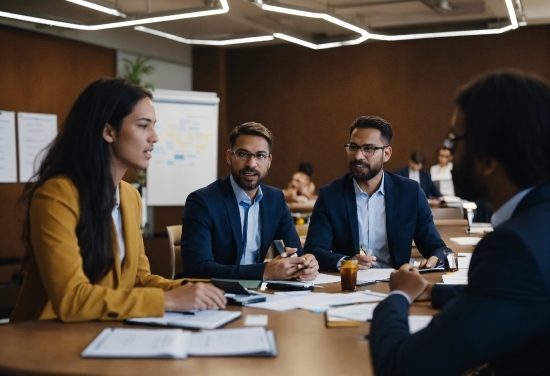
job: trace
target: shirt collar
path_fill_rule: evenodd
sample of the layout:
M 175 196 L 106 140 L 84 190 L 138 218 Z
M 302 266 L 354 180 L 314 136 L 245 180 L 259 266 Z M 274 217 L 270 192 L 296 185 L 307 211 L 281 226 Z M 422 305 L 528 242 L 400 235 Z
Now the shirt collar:
M 119 185 L 116 186 L 116 187 L 114 199 L 115 199 L 115 204 L 114 208 L 118 208 L 120 205 L 120 196 Z
M 251 204 L 251 200 L 250 198 L 246 193 L 235 181 L 232 175 L 230 173 L 230 182 L 236 197 L 237 203 L 241 202 L 245 202 Z M 263 192 L 262 191 L 261 186 L 258 186 L 258 190 L 254 201 L 254 204 L 259 203 L 263 196 Z
M 514 211 L 521 200 L 531 191 L 536 187 L 530 187 L 523 190 L 515 195 L 510 199 L 493 214 L 491 218 L 491 224 L 493 228 L 495 228 L 503 223 L 512 217 Z
M 356 196 L 365 195 L 368 197 L 368 194 L 361 189 L 355 179 L 353 179 L 354 190 Z M 378 190 L 374 192 L 372 196 L 379 192 L 383 195 L 385 195 L 384 184 L 385 175 L 383 171 L 382 172 L 382 177 L 380 186 Z

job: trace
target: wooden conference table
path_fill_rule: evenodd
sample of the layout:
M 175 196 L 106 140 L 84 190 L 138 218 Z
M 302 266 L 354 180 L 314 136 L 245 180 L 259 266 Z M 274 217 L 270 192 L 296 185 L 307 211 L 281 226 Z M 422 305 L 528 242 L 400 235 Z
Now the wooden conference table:
M 129 375 L 209 375 L 240 376 L 249 374 L 260 375 L 359 375 L 366 376 L 373 375 L 370 357 L 369 342 L 358 337 L 370 332 L 370 322 L 364 323 L 358 328 L 325 328 L 323 314 L 300 310 L 276 312 L 252 308 L 228 307 L 232 310 L 242 309 L 243 317 L 225 327 L 242 327 L 247 314 L 267 314 L 269 319 L 267 328 L 274 330 L 280 355 L 274 358 L 230 357 L 203 358 L 193 357 L 183 360 L 161 359 L 84 359 L 79 356 L 82 351 L 102 329 L 109 327 L 132 327 L 116 322 L 95 322 L 66 324 L 54 321 L 30 322 L 0 326 L 0 374 Z M 411 314 L 430 315 L 437 313 L 427 301 L 411 305 Z M 358 291 L 366 289 L 378 292 L 389 292 L 388 282 L 380 282 L 371 286 L 358 287 Z M 340 283 L 324 284 L 324 289 L 316 289 L 317 292 L 341 292 Z M 425 278 L 432 282 L 440 281 L 442 272 L 424 273 Z M 461 228 L 455 228 L 454 236 L 464 236 Z M 454 233 L 448 228 L 448 234 Z

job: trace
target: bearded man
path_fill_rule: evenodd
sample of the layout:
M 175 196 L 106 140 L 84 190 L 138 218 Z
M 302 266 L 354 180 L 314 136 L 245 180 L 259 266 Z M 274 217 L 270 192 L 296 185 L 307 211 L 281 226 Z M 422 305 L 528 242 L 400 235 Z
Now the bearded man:
M 392 152 L 391 143 L 393 132 L 390 124 L 382 118 L 370 116 L 362 116 L 355 120 L 350 129 L 350 142 L 344 146 L 348 156 L 349 173 L 321 188 L 311 218 L 304 251 L 314 254 L 319 263 L 320 270 L 338 271 L 342 259 L 347 256 L 354 256 L 359 260 L 359 269 L 367 269 L 373 267 L 396 268 L 409 263 L 411 256 L 411 244 L 413 239 L 423 258 L 419 268 L 432 268 L 441 263 L 446 246 L 435 227 L 430 209 L 424 192 L 416 181 L 384 171 L 382 166 L 390 159 Z
M 181 250 L 185 277 L 243 279 L 295 279 L 304 281 L 314 279 L 318 273 L 318 264 L 313 255 L 309 254 L 304 255 L 289 209 L 286 204 L 283 192 L 279 189 L 262 184 L 262 180 L 266 177 L 272 161 L 273 136 L 267 128 L 259 123 L 249 122 L 236 127 L 229 136 L 230 149 L 226 151 L 226 159 L 231 171 L 230 175 L 190 194 L 186 200 L 182 223 Z M 287 252 L 268 262 L 264 262 L 267 251 L 273 240 L 283 239 Z M 299 257 L 289 257 L 295 253 Z

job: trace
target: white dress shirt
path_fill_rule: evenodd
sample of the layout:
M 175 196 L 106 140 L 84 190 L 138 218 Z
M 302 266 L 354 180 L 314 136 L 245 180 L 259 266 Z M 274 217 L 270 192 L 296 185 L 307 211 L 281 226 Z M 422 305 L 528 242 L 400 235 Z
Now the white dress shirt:
M 520 201 L 531 191 L 536 187 L 530 187 L 523 190 L 515 195 L 510 199 L 494 213 L 491 218 L 491 224 L 493 228 L 495 228 L 511 218 L 512 215 Z
M 415 171 L 410 168 L 408 169 L 409 173 L 409 178 L 416 181 L 416 182 L 420 184 L 420 174 L 418 170 L 416 171 Z
M 435 165 L 430 168 L 430 173 L 432 181 L 436 182 L 437 180 L 439 183 L 439 189 L 442 195 L 447 196 L 455 196 L 455 192 L 453 183 L 451 170 L 453 169 L 453 163 L 449 162 L 446 166 L 442 166 L 438 164 Z
M 120 207 L 120 197 L 119 186 L 117 186 L 115 193 L 115 204 L 112 210 L 111 215 L 116 229 L 119 252 L 120 265 L 122 265 L 125 257 L 125 243 L 123 233 L 123 228 Z

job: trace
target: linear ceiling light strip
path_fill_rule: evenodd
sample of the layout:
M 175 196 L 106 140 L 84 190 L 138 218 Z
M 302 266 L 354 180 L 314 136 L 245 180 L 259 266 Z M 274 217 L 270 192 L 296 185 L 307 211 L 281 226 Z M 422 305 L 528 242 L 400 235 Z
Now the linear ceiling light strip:
M 226 13 L 230 10 L 226 0 L 219 0 L 222 7 L 210 10 L 204 10 L 193 12 L 170 15 L 133 20 L 97 25 L 85 25 L 63 22 L 28 16 L 4 12 L 0 12 L 0 17 L 10 18 L 13 19 L 47 25 L 80 30 L 92 31 L 139 25 L 164 22 L 190 18 L 208 16 Z
M 181 43 L 190 44 L 208 45 L 217 46 L 222 46 L 236 44 L 270 41 L 274 39 L 274 37 L 270 35 L 266 36 L 251 37 L 225 40 L 205 40 L 189 39 L 181 37 L 153 29 L 140 26 L 133 27 L 135 30 L 170 39 Z
M 273 33 L 275 37 L 313 49 L 322 49 L 357 44 L 361 43 L 369 38 L 374 39 L 388 41 L 406 40 L 449 37 L 499 34 L 517 28 L 518 26 L 517 18 L 513 7 L 512 0 L 504 0 L 507 8 L 511 24 L 507 26 L 497 29 L 490 29 L 428 33 L 396 35 L 387 35 L 373 34 L 369 33 L 365 30 L 324 13 L 299 10 L 289 8 L 279 5 L 278 6 L 260 3 L 258 5 L 265 10 L 305 17 L 322 19 L 359 33 L 363 36 L 354 40 L 321 44 L 316 44 L 294 37 L 281 33 Z
M 127 16 L 115 9 L 106 7 L 93 3 L 83 0 L 65 0 L 67 1 L 75 4 L 93 9 L 98 11 L 117 16 L 125 18 Z

